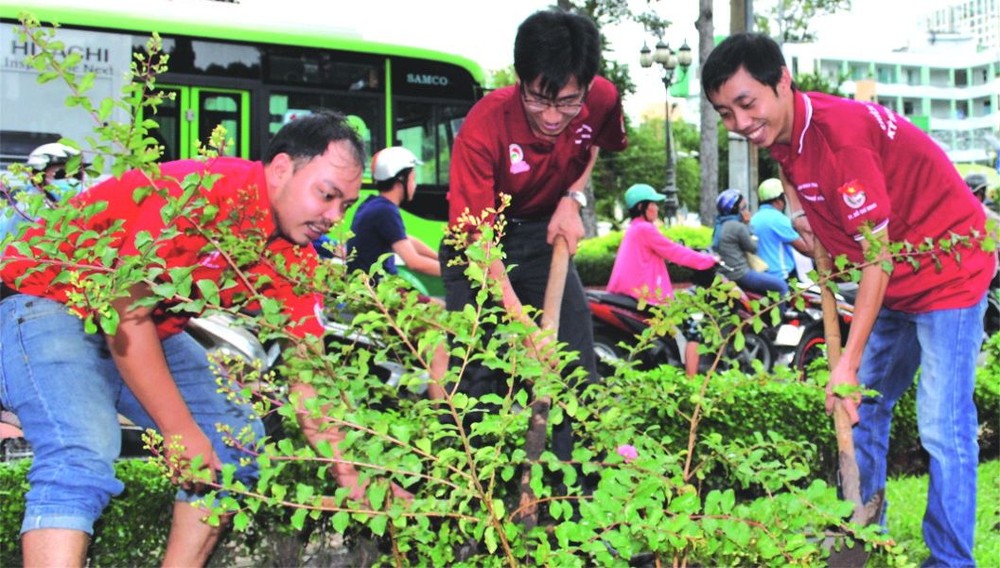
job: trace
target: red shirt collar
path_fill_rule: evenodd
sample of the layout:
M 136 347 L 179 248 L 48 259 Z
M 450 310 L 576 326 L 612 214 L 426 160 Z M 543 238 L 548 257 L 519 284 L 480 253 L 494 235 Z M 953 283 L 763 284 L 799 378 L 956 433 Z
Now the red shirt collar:
M 794 109 L 791 139 L 788 144 L 776 143 L 769 148 L 772 157 L 779 162 L 785 162 L 802 154 L 806 134 L 810 128 L 813 112 L 812 102 L 805 93 L 795 90 L 794 95 Z

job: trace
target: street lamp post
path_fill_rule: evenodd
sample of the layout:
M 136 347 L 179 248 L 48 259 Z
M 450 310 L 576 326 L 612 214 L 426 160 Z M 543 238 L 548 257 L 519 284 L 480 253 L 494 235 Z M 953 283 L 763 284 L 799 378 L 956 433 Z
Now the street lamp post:
M 685 41 L 676 53 L 663 41 L 661 36 L 658 40 L 653 52 L 645 42 L 640 52 L 640 63 L 643 68 L 650 68 L 654 63 L 659 63 L 662 68 L 662 79 L 665 89 L 665 121 L 666 185 L 662 192 L 667 196 L 663 204 L 665 217 L 668 221 L 675 216 L 679 207 L 678 189 L 676 183 L 676 160 L 672 137 L 671 119 L 670 88 L 674 83 L 676 68 L 680 66 L 682 75 L 686 75 L 687 70 L 692 62 L 691 49 Z

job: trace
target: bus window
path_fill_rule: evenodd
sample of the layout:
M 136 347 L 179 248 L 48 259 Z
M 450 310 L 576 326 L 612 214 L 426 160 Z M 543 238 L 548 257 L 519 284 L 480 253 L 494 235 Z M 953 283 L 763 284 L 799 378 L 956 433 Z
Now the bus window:
M 421 169 L 422 177 L 417 179 L 420 183 L 433 185 L 446 189 L 449 181 L 449 173 L 451 149 L 457 130 L 470 107 L 466 105 L 439 105 L 411 102 L 400 102 L 397 107 L 397 113 L 395 123 L 395 142 L 400 143 L 417 153 L 424 163 Z
M 289 117 L 300 111 L 312 111 L 316 109 L 328 109 L 338 111 L 365 125 L 368 132 L 367 137 L 362 133 L 366 145 L 365 150 L 368 156 L 382 147 L 385 138 L 382 126 L 384 122 L 384 98 L 380 95 L 360 95 L 352 96 L 344 93 L 330 94 L 312 91 L 308 92 L 282 91 L 273 90 L 268 101 L 269 116 L 268 133 L 272 136 L 276 133 Z
M 150 130 L 149 135 L 164 149 L 160 161 L 168 161 L 180 159 L 179 151 L 187 137 L 183 131 L 186 124 L 181 120 L 182 116 L 181 112 L 184 90 L 170 87 L 161 87 L 158 89 L 166 95 L 173 94 L 173 99 L 165 97 L 162 103 L 158 107 L 156 113 L 149 116 L 158 122 L 159 127 Z
M 243 126 L 249 123 L 248 94 L 240 91 L 232 92 L 223 92 L 207 89 L 194 89 L 197 102 L 197 139 L 203 145 L 207 144 L 215 127 L 219 125 L 224 126 L 226 133 L 226 141 L 223 154 L 229 156 L 245 156 L 249 153 L 248 142 L 249 131 Z

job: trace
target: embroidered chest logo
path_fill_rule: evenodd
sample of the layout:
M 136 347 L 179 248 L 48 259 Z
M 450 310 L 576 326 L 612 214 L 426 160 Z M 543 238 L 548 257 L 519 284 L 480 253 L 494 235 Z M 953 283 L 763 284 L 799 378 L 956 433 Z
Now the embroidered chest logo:
M 853 209 L 858 209 L 866 204 L 867 196 L 862 185 L 857 180 L 853 180 L 839 187 L 838 189 L 846 205 Z
M 213 252 L 199 260 L 199 265 L 212 269 L 223 269 L 227 264 L 219 251 L 213 251 Z
M 590 140 L 591 141 L 593 129 L 587 124 L 583 124 L 575 130 L 576 137 L 574 141 L 575 145 L 589 145 Z
M 516 144 L 510 144 L 508 150 L 510 161 L 510 171 L 513 175 L 530 171 L 530 165 L 525 160 L 524 152 L 520 145 Z

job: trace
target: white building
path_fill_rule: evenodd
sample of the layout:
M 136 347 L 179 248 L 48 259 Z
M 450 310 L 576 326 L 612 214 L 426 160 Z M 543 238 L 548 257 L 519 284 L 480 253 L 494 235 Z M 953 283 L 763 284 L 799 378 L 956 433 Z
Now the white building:
M 904 48 L 879 53 L 863 47 L 864 42 L 839 42 L 783 45 L 785 57 L 793 75 L 817 73 L 833 85 L 839 85 L 843 93 L 858 99 L 873 100 L 903 115 L 926 131 L 944 147 L 953 162 L 995 163 L 1000 144 L 1000 47 L 985 48 L 969 34 L 934 32 Z M 962 4 L 990 3 L 995 7 L 999 0 L 968 0 Z
M 989 50 L 995 50 L 1000 49 L 1000 0 L 958 0 L 945 7 L 937 9 L 930 13 L 925 22 L 926 29 L 938 32 L 949 32 L 965 34 L 974 37 L 978 49 Z

